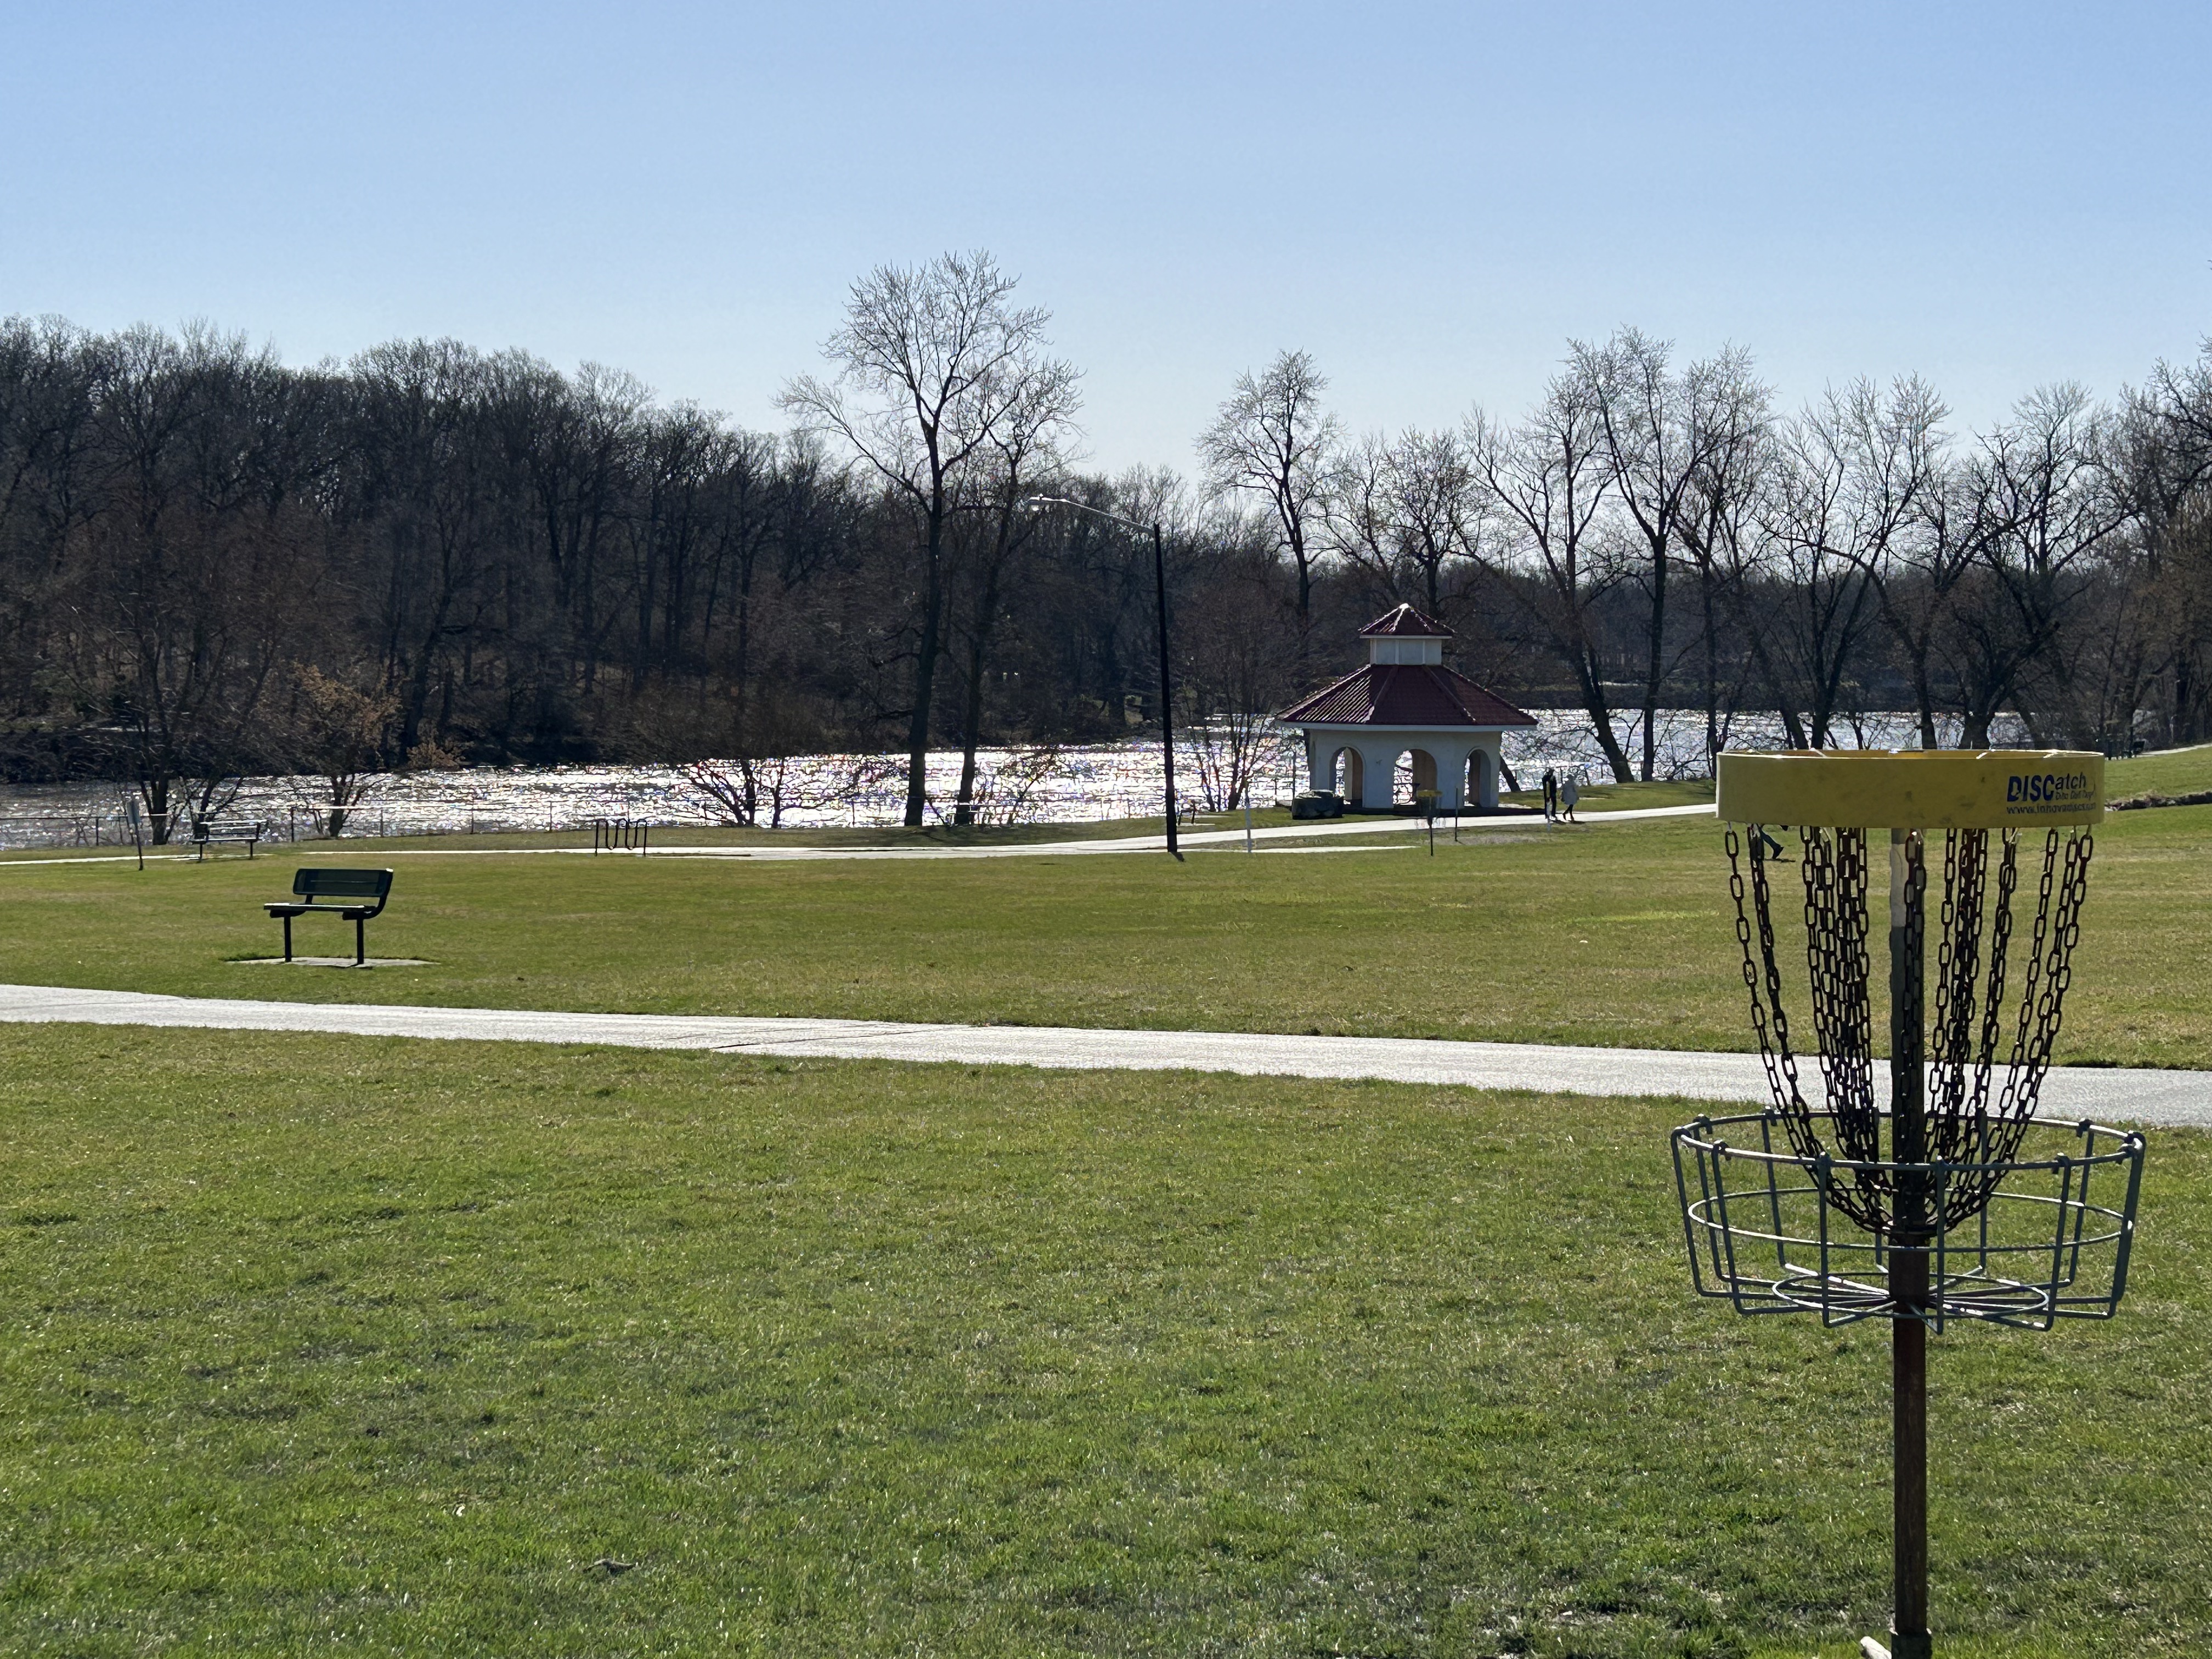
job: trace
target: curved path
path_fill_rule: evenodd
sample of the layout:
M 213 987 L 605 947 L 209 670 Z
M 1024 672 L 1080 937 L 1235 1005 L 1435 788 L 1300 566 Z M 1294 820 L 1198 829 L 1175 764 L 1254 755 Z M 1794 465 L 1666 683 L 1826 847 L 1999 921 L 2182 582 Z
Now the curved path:
M 1585 1094 L 1680 1097 L 1693 1100 L 1761 1103 L 1767 1097 L 1761 1061 L 1753 1054 L 1382 1038 L 1018 1026 L 971 1026 L 854 1020 L 592 1013 L 183 998 L 131 992 L 0 985 L 0 1022 L 57 1022 L 603 1045 L 750 1054 L 1092 1069 L 1186 1069 Z M 2212 1128 L 2212 1072 L 2059 1067 L 2048 1074 L 2042 1093 L 2045 1115 Z

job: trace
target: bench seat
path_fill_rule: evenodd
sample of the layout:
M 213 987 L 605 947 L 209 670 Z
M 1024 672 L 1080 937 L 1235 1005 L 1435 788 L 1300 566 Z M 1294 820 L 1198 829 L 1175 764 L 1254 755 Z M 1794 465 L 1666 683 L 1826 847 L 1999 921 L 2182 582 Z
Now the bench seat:
M 270 918 L 283 921 L 284 930 L 284 961 L 293 961 L 292 920 L 309 914 L 330 915 L 355 924 L 356 931 L 356 966 L 365 965 L 365 922 L 379 915 L 387 902 L 394 872 L 391 870 L 354 869 L 304 866 L 295 872 L 291 899 L 264 902 L 264 909 Z
M 266 826 L 259 822 L 228 823 L 194 823 L 190 838 L 203 860 L 210 844 L 246 844 L 250 860 L 253 857 L 258 841 L 267 838 Z

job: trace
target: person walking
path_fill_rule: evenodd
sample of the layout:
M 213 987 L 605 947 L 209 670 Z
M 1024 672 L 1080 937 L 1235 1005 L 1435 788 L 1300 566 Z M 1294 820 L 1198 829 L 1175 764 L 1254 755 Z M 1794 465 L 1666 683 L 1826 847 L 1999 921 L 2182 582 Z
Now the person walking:
M 1542 790 L 1545 817 L 1547 822 L 1556 821 L 1559 804 L 1559 775 L 1553 768 L 1547 767 L 1542 775 Z
M 1565 821 L 1571 823 L 1577 823 L 1575 813 L 1580 793 L 1579 787 L 1574 774 L 1570 771 L 1559 786 L 1559 799 Z

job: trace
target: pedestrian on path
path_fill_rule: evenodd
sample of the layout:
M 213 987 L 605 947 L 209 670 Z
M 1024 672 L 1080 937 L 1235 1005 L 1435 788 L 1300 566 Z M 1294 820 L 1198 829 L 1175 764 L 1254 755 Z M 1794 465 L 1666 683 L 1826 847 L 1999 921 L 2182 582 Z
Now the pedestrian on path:
M 1571 823 L 1577 822 L 1575 813 L 1579 797 L 1579 787 L 1574 774 L 1569 771 L 1559 787 L 1559 799 L 1565 820 Z
M 1556 821 L 1558 812 L 1559 791 L 1558 772 L 1553 769 L 1547 766 L 1542 775 L 1542 788 L 1545 816 L 1547 822 Z

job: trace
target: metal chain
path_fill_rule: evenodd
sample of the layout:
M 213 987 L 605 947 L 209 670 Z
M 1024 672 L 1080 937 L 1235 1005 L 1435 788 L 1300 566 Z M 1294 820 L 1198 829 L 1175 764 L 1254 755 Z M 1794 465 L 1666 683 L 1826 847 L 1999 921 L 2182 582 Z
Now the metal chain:
M 2058 867 L 2060 833 L 2055 829 L 2047 832 L 2031 940 L 2022 979 L 2015 1030 L 2008 1076 L 1999 1106 L 2000 1115 L 2008 1119 L 2017 1115 L 2020 1085 L 2029 1063 L 2036 1011 L 2045 974 L 2052 912 L 2054 878 Z
M 1917 1148 L 1892 1144 L 1891 1158 L 1920 1164 L 1929 1160 L 1929 1111 L 1925 1092 L 1925 973 L 1915 971 L 1899 979 L 1893 973 L 1893 1038 L 1899 1032 L 1911 1034 L 1911 1048 L 1920 1067 L 1921 1106 Z M 1924 960 L 1926 872 L 1924 835 L 1917 830 L 1905 835 L 1903 844 L 1905 865 L 1902 957 L 1917 969 Z M 1925 1179 L 1901 1170 L 1887 1173 L 1880 1184 L 1892 1200 L 1889 1219 L 1905 1223 L 1917 1231 L 1927 1225 Z M 1893 1046 L 1890 1060 L 1893 1078 L 1905 1061 Z M 1898 919 L 1893 918 L 1893 951 L 1897 949 Z M 1899 1121 L 1893 1121 L 1893 1138 Z
M 1878 1157 L 1879 1114 L 1872 1083 L 1872 1024 L 1869 988 L 1866 836 L 1858 830 L 1823 830 L 1802 829 L 1808 974 L 1821 1062 L 1841 1149 L 1848 1158 Z
M 1861 830 L 1801 826 L 1808 975 L 1815 1029 L 1837 1154 L 1850 1164 L 1880 1159 L 1880 1112 L 1873 1091 L 1871 1004 L 1869 988 L 1867 836 Z M 1854 1171 L 1851 1188 L 1830 1188 L 1829 1200 L 1863 1224 L 1881 1215 L 1885 1197 L 1881 1182 L 1864 1171 Z
M 1968 1084 L 1987 872 L 1987 830 L 1963 830 L 1947 833 L 1935 1012 L 1929 1056 L 1936 1093 L 1935 1111 L 1947 1120 L 1964 1112 Z
M 1729 825 L 1723 836 L 1729 863 L 1729 888 L 1735 911 L 1735 929 L 1741 957 L 1741 972 L 1749 1000 L 1752 1021 L 1775 1108 L 1796 1152 L 1810 1159 L 1822 1150 L 1811 1131 L 1810 1113 L 1803 1099 L 1794 1054 L 1790 1048 L 1786 1013 L 1783 1006 L 1759 825 L 1752 827 L 1751 852 L 1753 903 L 1747 910 L 1746 884 L 1741 861 L 1742 849 L 1735 825 Z M 1751 915 L 1758 917 L 1759 941 L 1755 959 Z
M 2063 1000 L 2071 980 L 2071 957 L 2080 936 L 2080 914 L 2086 895 L 2087 868 L 2094 848 L 2094 835 L 2082 830 L 2069 836 L 2064 847 L 2063 872 L 2059 882 L 2041 995 L 2036 999 L 2033 1031 L 2028 1030 L 2025 996 L 2021 1026 L 2027 1034 L 2024 1055 L 2014 1062 L 2025 1067 L 2014 1074 L 2016 1086 L 2012 1114 L 2024 1130 L 2026 1121 L 2033 1117 L 2062 1022 Z M 2059 833 L 2053 830 L 2045 863 L 2045 891 L 2050 891 Z M 2038 945 L 2043 944 L 2043 931 L 2039 916 Z
M 2094 836 L 2082 830 L 2068 834 L 2062 845 L 2059 830 L 2048 831 L 2030 955 L 2023 981 L 2013 1062 L 1996 1115 L 1981 1115 L 1973 1164 L 2002 1165 L 2014 1158 L 2035 1114 L 2040 1089 L 2062 1024 L 2063 1000 L 2071 979 L 2071 957 L 2077 943 Z M 2001 1178 L 2001 1170 L 1984 1167 L 1978 1176 L 1954 1182 L 1945 1205 L 1945 1225 L 1955 1225 L 1984 1208 Z
M 2088 832 L 2048 832 L 2007 1073 L 1994 1112 L 1989 1098 L 2002 1028 L 2019 871 L 2017 832 L 2002 831 L 1991 903 L 1989 831 L 1951 831 L 1946 842 L 1929 1069 L 1932 1074 L 1924 1158 L 1954 1166 L 1943 1188 L 1942 1227 L 1956 1226 L 1984 1208 L 2031 1121 L 2062 1021 L 2094 839 Z M 1838 1157 L 1850 1163 L 1881 1164 L 1881 1115 L 1872 1089 L 1868 836 L 1863 830 L 1800 828 L 1812 1013 Z M 1784 1000 L 1762 828 L 1752 825 L 1747 881 L 1744 844 L 1733 824 L 1724 833 L 1742 977 L 1771 1095 L 1794 1150 L 1810 1166 L 1828 1157 L 1804 1097 Z M 1826 1186 L 1826 1200 L 1869 1231 L 1888 1231 L 1899 1196 L 1893 1172 L 1875 1169 Z M 1923 836 L 1908 839 L 1906 948 L 1917 960 L 1924 932 L 1928 872 Z M 1917 980 L 1899 985 L 1901 1019 L 1924 1030 L 1926 986 Z M 1987 917 L 1986 990 L 1978 998 Z
M 1988 1111 L 1988 1092 L 1998 1045 L 2018 872 L 2018 831 L 2002 830 L 1996 902 L 1991 927 L 1989 981 L 1984 1001 L 1982 1036 L 1975 1059 L 1975 1085 L 1972 1109 L 1979 1115 Z

